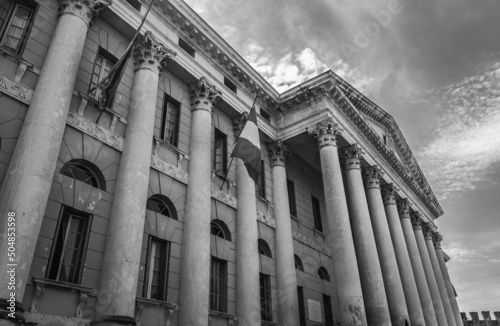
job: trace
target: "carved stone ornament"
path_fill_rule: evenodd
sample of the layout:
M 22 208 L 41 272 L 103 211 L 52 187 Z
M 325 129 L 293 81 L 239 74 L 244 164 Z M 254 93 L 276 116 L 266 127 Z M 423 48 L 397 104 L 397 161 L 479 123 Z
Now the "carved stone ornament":
M 276 142 L 270 143 L 267 144 L 268 151 L 271 161 L 271 166 L 281 165 L 284 166 L 286 165 L 286 161 L 285 156 L 290 155 L 290 153 L 288 149 L 288 146 L 281 140 L 277 140 Z
M 135 70 L 142 69 L 149 69 L 156 73 L 161 73 L 162 65 L 167 61 L 173 59 L 177 54 L 177 53 L 167 48 L 157 40 L 149 30 L 140 39 L 135 46 L 132 54 L 134 61 Z
M 381 170 L 378 166 L 370 166 L 372 167 L 365 168 L 362 170 L 362 174 L 364 181 L 365 187 L 368 189 L 377 188 L 375 189 L 380 189 L 380 179 L 384 173 Z
M 432 240 L 432 228 L 430 224 L 431 223 L 426 222 L 422 222 L 422 229 L 424 236 L 425 240 Z
M 337 135 L 340 135 L 341 130 L 338 126 L 333 120 L 332 118 L 327 119 L 327 120 L 320 122 L 315 126 L 306 128 L 308 134 L 316 139 L 318 143 L 318 148 L 321 148 L 325 146 L 337 146 L 336 141 Z
M 421 213 L 417 211 L 410 214 L 412 225 L 415 231 L 416 230 L 422 230 L 422 224 L 423 222 L 421 217 Z
M 364 154 L 361 148 L 356 144 L 353 145 L 345 147 L 340 150 L 340 156 L 341 160 L 345 165 L 346 170 L 355 169 L 361 169 L 361 158 L 363 158 L 363 154 Z
M 410 212 L 409 214 L 410 205 L 408 199 L 404 198 L 406 199 L 401 199 L 397 201 L 397 206 L 400 219 L 406 218 L 410 218 Z
M 434 245 L 435 248 L 437 249 L 441 249 L 441 243 L 443 239 L 443 236 L 438 232 L 433 232 L 432 234 L 432 238 Z
M 212 106 L 214 102 L 218 99 L 222 97 L 222 93 L 213 85 L 209 83 L 205 77 L 201 77 L 198 81 L 190 85 L 190 92 L 191 104 L 194 110 L 206 110 L 212 113 Z
M 103 9 L 113 4 L 113 0 L 59 0 L 60 5 L 59 10 L 59 15 L 61 16 L 65 14 L 68 14 L 76 16 L 82 19 L 87 25 L 91 25 L 99 12 Z
M 239 135 L 241 132 L 248 118 L 248 114 L 247 112 L 243 112 L 243 113 L 236 117 L 235 117 L 232 119 L 233 123 L 233 129 L 235 136 L 235 137 L 239 137 Z
M 381 192 L 384 205 L 396 205 L 396 194 L 398 190 L 398 189 L 395 185 L 391 183 L 381 187 Z

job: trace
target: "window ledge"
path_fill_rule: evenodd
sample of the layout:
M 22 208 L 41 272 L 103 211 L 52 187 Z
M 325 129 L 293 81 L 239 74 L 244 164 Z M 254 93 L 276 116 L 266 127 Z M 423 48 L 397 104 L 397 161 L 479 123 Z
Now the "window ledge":
M 321 236 L 321 238 L 322 236 L 324 240 L 326 239 L 326 235 L 321 231 L 315 228 L 313 230 L 315 235 L 317 234 Z
M 26 60 L 19 55 L 1 46 L 0 47 L 0 53 L 4 56 L 18 63 L 18 66 L 14 79 L 16 82 L 20 82 L 21 78 L 23 77 L 26 70 L 27 69 L 38 75 L 40 75 L 40 70 L 34 67 L 34 65 L 30 62 Z
M 140 323 L 141 316 L 144 306 L 160 307 L 164 307 L 166 309 L 165 320 L 165 325 L 170 325 L 172 315 L 175 310 L 178 310 L 178 305 L 164 301 L 140 297 L 136 297 L 136 305 L 135 318 L 137 323 Z
M 209 326 L 210 326 L 212 317 L 219 317 L 227 319 L 229 322 L 229 326 L 233 326 L 235 321 L 237 320 L 237 317 L 235 315 L 223 312 L 209 310 Z
M 175 146 L 171 144 L 156 136 L 154 136 L 155 143 L 157 142 L 163 146 L 168 148 L 178 153 L 178 154 L 183 156 L 185 160 L 186 159 L 189 160 L 189 156 L 185 153 L 179 149 Z

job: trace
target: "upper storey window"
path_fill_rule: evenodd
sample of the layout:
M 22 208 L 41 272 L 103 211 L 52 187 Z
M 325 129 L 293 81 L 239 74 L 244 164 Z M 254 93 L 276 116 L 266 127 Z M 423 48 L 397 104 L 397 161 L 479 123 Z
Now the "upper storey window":
M 230 89 L 230 90 L 236 94 L 237 94 L 237 86 L 230 80 L 228 78 L 224 76 L 224 85 Z
M 9 0 L 0 0 L 0 29 L 1 39 L 0 43 L 3 47 L 8 49 L 17 54 L 20 53 L 26 40 L 27 34 L 33 15 L 36 5 L 33 1 Z
M 163 110 L 162 123 L 161 138 L 165 141 L 169 143 L 174 146 L 178 146 L 178 141 L 180 118 L 180 104 L 165 94 L 164 108 Z
M 213 154 L 212 169 L 220 173 L 225 174 L 227 170 L 227 137 L 224 133 L 217 129 L 215 129 L 214 145 L 213 150 Z
M 101 96 L 101 92 L 99 89 L 94 89 L 98 83 L 102 81 L 104 78 L 108 76 L 109 72 L 113 66 L 117 62 L 117 58 L 108 52 L 101 48 L 100 48 L 95 62 L 90 84 L 89 86 L 89 90 L 93 90 L 90 94 L 90 96 L 97 100 L 99 100 Z
M 142 10 L 141 9 L 141 3 L 137 0 L 126 0 L 126 2 L 130 4 L 132 7 L 138 11 Z
M 190 46 L 186 41 L 181 38 L 179 38 L 178 44 L 182 50 L 183 50 L 187 53 L 192 57 L 194 58 L 196 53 L 195 49 Z

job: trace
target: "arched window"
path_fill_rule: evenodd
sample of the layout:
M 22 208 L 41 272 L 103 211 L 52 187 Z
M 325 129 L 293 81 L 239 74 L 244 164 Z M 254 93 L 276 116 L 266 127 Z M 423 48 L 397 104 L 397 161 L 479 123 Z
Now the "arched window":
M 272 258 L 272 255 L 271 250 L 269 246 L 266 241 L 262 239 L 258 239 L 258 253 L 262 255 L 264 255 L 270 258 Z
M 105 191 L 106 183 L 104 177 L 102 173 L 98 167 L 92 163 L 86 160 L 82 159 L 75 159 L 69 161 L 61 168 L 60 173 L 73 179 L 81 181 L 90 185 L 94 187 Z
M 329 282 L 330 282 L 330 277 L 328 272 L 325 267 L 320 267 L 318 270 L 318 275 L 320 279 L 325 280 Z
M 220 220 L 216 219 L 218 220 L 215 220 L 211 221 L 211 234 L 229 241 L 231 241 L 231 236 L 230 231 L 226 224 Z
M 295 269 L 302 271 L 304 271 L 303 265 L 301 260 L 298 255 L 294 255 L 295 265 Z
M 163 215 L 177 220 L 177 212 L 172 202 L 165 196 L 160 194 L 156 194 L 148 198 L 146 205 L 146 209 Z

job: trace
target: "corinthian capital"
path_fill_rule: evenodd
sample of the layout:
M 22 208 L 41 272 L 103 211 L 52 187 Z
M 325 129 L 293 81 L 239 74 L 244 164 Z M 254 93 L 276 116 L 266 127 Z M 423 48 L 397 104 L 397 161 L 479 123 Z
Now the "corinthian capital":
M 233 125 L 233 129 L 235 136 L 235 137 L 239 137 L 239 135 L 241 132 L 248 118 L 248 114 L 247 112 L 243 112 L 243 113 L 238 116 L 237 116 L 232 119 Z
M 377 166 L 370 166 L 372 167 L 364 168 L 362 171 L 362 175 L 364 180 L 365 186 L 368 189 L 377 188 L 375 189 L 380 189 L 380 178 L 382 177 L 383 173 L 379 167 Z
M 165 62 L 172 59 L 176 56 L 176 52 L 169 49 L 164 46 L 159 42 L 156 39 L 151 32 L 147 31 L 140 39 L 134 47 L 133 54 L 135 70 L 144 69 L 149 69 L 158 74 L 161 72 L 162 66 Z
M 91 25 L 96 17 L 99 11 L 107 7 L 112 5 L 113 0 L 59 0 L 60 5 L 59 10 L 60 16 L 67 14 L 73 15 L 78 17 L 82 19 L 87 25 Z
M 356 169 L 360 169 L 361 165 L 361 157 L 362 159 L 364 153 L 363 152 L 361 148 L 356 144 L 353 145 L 345 147 L 340 150 L 340 156 L 341 160 L 345 165 L 346 170 Z
M 395 185 L 391 183 L 381 187 L 382 198 L 384 203 L 384 205 L 396 205 L 396 194 L 398 190 L 398 189 Z
M 220 98 L 221 98 L 222 94 L 215 86 L 208 82 L 205 77 L 201 77 L 198 81 L 190 85 L 190 92 L 191 104 L 194 110 L 205 110 L 212 113 L 212 107 L 214 102 Z
M 432 234 L 432 238 L 434 245 L 435 248 L 437 249 L 441 249 L 441 243 L 443 239 L 443 236 L 438 232 L 433 232 Z
M 288 147 L 283 141 L 279 140 L 275 141 L 277 142 L 269 143 L 267 145 L 268 151 L 271 161 L 271 166 L 282 165 L 280 166 L 285 166 L 286 161 L 285 156 L 291 155 L 288 149 Z
M 409 213 L 410 205 L 408 199 L 404 198 L 406 199 L 401 199 L 397 201 L 397 207 L 400 219 L 409 218 L 410 218 L 410 211 Z
M 432 233 L 433 231 L 430 223 L 428 222 L 422 222 L 422 228 L 425 240 L 432 240 Z
M 422 224 L 423 222 L 421 217 L 421 213 L 417 211 L 410 214 L 412 225 L 415 231 L 416 230 L 422 230 Z
M 332 118 L 328 118 L 328 119 L 317 124 L 313 127 L 306 128 L 308 134 L 316 139 L 318 143 L 318 148 L 321 148 L 325 146 L 337 146 L 336 142 L 336 138 L 340 133 L 341 129 L 338 126 L 333 120 Z

